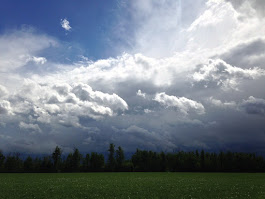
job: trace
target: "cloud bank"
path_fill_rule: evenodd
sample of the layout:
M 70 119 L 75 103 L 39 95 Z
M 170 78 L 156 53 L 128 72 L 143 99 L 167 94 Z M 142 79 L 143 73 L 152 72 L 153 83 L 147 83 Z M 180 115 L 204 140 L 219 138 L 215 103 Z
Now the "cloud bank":
M 82 60 L 66 64 L 58 60 L 50 59 L 48 51 L 56 52 L 64 44 L 55 38 L 29 30 L 20 30 L 0 35 L 0 146 L 5 151 L 19 150 L 23 152 L 43 153 L 59 144 L 66 152 L 77 146 L 82 151 L 96 150 L 104 151 L 110 142 L 123 146 L 127 151 L 133 151 L 137 148 L 168 151 L 184 149 L 203 148 L 210 150 L 243 150 L 265 152 L 264 143 L 264 124 L 265 96 L 264 92 L 265 78 L 264 52 L 265 48 L 265 21 L 259 5 L 263 6 L 262 2 L 245 1 L 241 3 L 234 1 L 215 0 L 201 1 L 174 1 L 168 0 L 159 2 L 138 0 L 128 3 L 124 3 L 122 8 L 130 15 L 130 20 L 125 20 L 123 15 L 114 32 L 121 30 L 123 44 L 112 48 L 127 49 L 124 53 L 114 57 L 92 61 Z M 72 30 L 69 23 L 65 18 L 60 24 L 67 31 Z M 189 9 L 193 11 L 193 15 L 189 16 Z M 126 34 L 128 30 L 134 29 L 130 33 Z

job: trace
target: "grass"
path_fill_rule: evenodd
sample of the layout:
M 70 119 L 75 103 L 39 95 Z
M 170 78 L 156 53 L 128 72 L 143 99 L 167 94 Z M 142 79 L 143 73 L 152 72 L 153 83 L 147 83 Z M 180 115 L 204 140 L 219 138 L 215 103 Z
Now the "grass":
M 0 198 L 6 199 L 11 198 L 13 199 L 18 198 L 78 198 L 167 198 L 245 198 L 265 198 L 265 174 L 258 173 L 254 174 L 222 173 L 66 173 L 61 173 L 57 174 L 0 174 Z

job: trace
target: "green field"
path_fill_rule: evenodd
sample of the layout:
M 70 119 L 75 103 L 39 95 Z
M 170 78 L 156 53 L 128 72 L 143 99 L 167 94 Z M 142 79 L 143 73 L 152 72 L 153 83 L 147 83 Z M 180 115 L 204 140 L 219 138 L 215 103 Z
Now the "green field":
M 16 198 L 212 198 L 265 198 L 265 174 L 261 173 L 251 174 L 217 173 L 71 173 L 67 174 L 63 173 L 57 174 L 0 174 L 0 198 L 6 199 L 9 198 L 15 199 Z

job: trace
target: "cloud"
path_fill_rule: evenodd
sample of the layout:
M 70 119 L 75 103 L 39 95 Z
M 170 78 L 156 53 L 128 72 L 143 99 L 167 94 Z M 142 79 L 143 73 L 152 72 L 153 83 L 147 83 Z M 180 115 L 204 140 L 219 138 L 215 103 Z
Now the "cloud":
M 167 95 L 163 92 L 161 93 L 157 93 L 154 99 L 152 99 L 158 102 L 162 105 L 168 107 L 175 107 L 179 109 L 182 113 L 187 114 L 190 110 L 194 110 L 196 113 L 200 114 L 204 114 L 205 112 L 204 106 L 202 104 L 184 97 L 181 97 L 179 98 L 175 96 L 171 96 Z
M 110 58 L 102 60 L 98 60 L 92 63 L 87 64 L 77 67 L 70 71 L 64 73 L 58 74 L 57 78 L 63 78 L 61 79 L 69 78 L 69 81 L 73 81 L 73 77 L 77 79 L 81 82 L 88 82 L 93 85 L 99 86 L 104 89 L 104 87 L 110 89 L 117 89 L 118 85 L 122 86 L 121 84 L 125 82 L 132 82 L 127 86 L 131 86 L 133 84 L 137 84 L 142 85 L 144 82 L 151 85 L 156 87 L 163 86 L 167 86 L 173 83 L 174 79 L 173 76 L 180 76 L 183 74 L 178 74 L 189 69 L 179 67 L 178 59 L 174 57 L 162 59 L 159 59 L 147 57 L 141 54 L 137 54 L 133 55 L 129 54 L 124 54 L 115 58 Z M 140 89 L 138 88 L 135 92 L 136 92 Z
M 49 125 L 52 125 L 58 123 L 63 125 L 83 128 L 79 121 L 80 118 L 91 118 L 96 120 L 101 119 L 105 116 L 113 116 L 128 109 L 128 105 L 124 100 L 114 93 L 113 94 L 109 94 L 98 91 L 94 91 L 89 85 L 82 83 L 75 83 L 71 85 L 66 83 L 62 84 L 55 84 L 54 82 L 51 84 L 41 84 L 31 80 L 26 79 L 21 87 L 11 95 L 7 96 L 7 100 L 1 100 L 1 113 L 5 114 L 14 112 L 16 114 L 21 116 L 26 115 L 32 119 L 29 120 Z M 12 111 L 10 110 L 12 105 Z
M 38 54 L 43 50 L 52 46 L 57 46 L 57 42 L 54 38 L 44 35 L 35 34 L 33 30 L 21 30 L 19 31 L 15 31 L 11 33 L 7 33 L 3 35 L 0 35 L 0 72 L 10 72 L 15 70 L 26 65 L 30 61 L 37 63 L 45 63 L 46 59 L 43 57 L 39 57 Z
M 139 89 L 136 94 L 138 96 L 145 98 L 146 97 L 146 93 L 142 93 L 141 89 L 140 91 Z
M 128 109 L 128 105 L 127 104 L 124 100 L 114 93 L 112 95 L 108 94 L 98 91 L 93 91 L 91 87 L 88 85 L 81 83 L 74 85 L 72 91 L 81 101 L 92 101 L 96 103 L 98 105 L 110 107 L 114 110 L 126 110 Z
M 38 125 L 39 124 L 29 124 L 22 122 L 20 122 L 19 125 L 20 128 L 24 130 L 28 130 L 34 133 L 41 133 L 42 132 Z
M 0 134 L 1 139 L 6 140 L 8 140 L 12 138 L 13 137 L 11 137 L 7 135 L 2 135 Z
M 128 127 L 127 129 L 123 129 L 124 132 L 129 133 L 137 133 L 135 132 L 140 133 L 146 134 L 150 133 L 150 132 L 146 130 L 135 125 Z
M 7 114 L 12 115 L 12 109 L 10 105 L 10 102 L 5 100 L 0 100 L 0 114 Z
M 264 122 L 261 117 L 253 117 L 243 112 L 264 115 L 262 105 L 264 96 L 264 46 L 265 24 L 263 19 L 255 14 L 248 17 L 242 18 L 242 11 L 237 9 L 228 2 L 220 0 L 203 1 L 187 0 L 183 1 L 167 0 L 157 2 L 150 0 L 144 1 L 138 0 L 124 3 L 126 16 L 122 15 L 114 29 L 117 37 L 111 49 L 119 48 L 119 52 L 126 52 L 115 57 L 90 61 L 74 51 L 62 50 L 64 43 L 47 35 L 24 30 L 0 35 L 0 124 L 0 131 L 11 138 L 0 142 L 4 151 L 26 150 L 30 152 L 45 152 L 58 145 L 68 150 L 74 146 L 85 152 L 89 150 L 105 151 L 110 142 L 123 146 L 128 151 L 134 151 L 137 147 L 146 149 L 171 151 L 175 149 L 183 150 L 201 147 L 210 150 L 223 150 L 234 149 L 249 143 L 254 146 L 258 143 L 263 143 Z M 78 57 L 78 61 L 70 61 L 65 64 L 65 59 L 69 58 L 67 52 L 73 57 Z M 255 95 L 255 100 L 247 97 Z M 122 41 L 124 45 L 120 45 L 118 41 Z
M 148 109 L 144 109 L 145 114 L 146 113 L 150 113 L 154 111 Z
M 246 113 L 251 114 L 261 115 L 264 116 L 265 114 L 265 100 L 260 98 L 256 98 L 252 96 L 250 96 L 247 100 L 243 100 L 243 101 L 240 106 L 241 106 L 241 107 Z
M 118 128 L 112 127 L 116 135 L 115 134 L 114 138 L 117 143 L 126 143 L 125 147 L 129 149 L 130 150 L 135 150 L 135 146 L 133 145 L 136 145 L 142 149 L 151 149 L 160 148 L 161 150 L 172 149 L 176 147 L 176 145 L 169 140 L 165 139 L 167 135 L 163 135 L 164 139 L 161 139 L 161 135 L 153 131 L 150 131 L 136 125 L 131 125 L 125 128 Z
M 4 86 L 0 85 L 0 98 L 8 94 L 8 92 L 6 88 Z
M 265 4 L 263 0 L 226 0 L 226 1 L 231 3 L 235 9 L 244 14 L 248 16 L 252 16 L 256 14 L 257 15 L 260 17 L 264 17 L 265 15 Z
M 61 24 L 62 28 L 66 30 L 66 31 L 70 31 L 72 29 L 70 25 L 70 22 L 65 18 L 66 19 L 61 19 Z
M 132 48 L 133 53 L 140 53 L 144 54 L 148 56 L 157 57 L 165 56 L 169 53 L 173 53 L 175 41 L 175 38 L 170 36 L 179 32 L 180 26 L 180 15 L 179 2 L 175 1 L 171 1 L 167 0 L 162 2 L 155 2 L 151 0 L 142 1 L 140 0 L 129 2 L 125 2 L 121 8 L 122 10 L 126 10 L 125 14 L 126 12 L 127 17 L 123 14 L 119 17 L 119 21 L 114 29 L 114 33 L 115 37 L 120 38 L 124 41 L 122 45 L 127 44 L 125 49 Z M 130 20 L 128 20 L 128 15 L 130 16 Z M 131 27 L 134 23 L 135 25 Z M 156 28 L 154 29 L 154 25 Z
M 231 64 L 236 66 L 240 66 L 242 68 L 257 66 L 261 68 L 265 69 L 265 63 L 264 65 L 265 59 L 265 52 L 264 54 L 265 48 L 265 39 L 263 38 L 255 38 L 255 39 L 244 42 L 241 43 L 228 50 L 228 51 L 220 55 L 224 61 Z
M 228 19 L 234 18 L 233 13 L 231 10 L 231 6 L 222 1 L 213 1 L 211 0 L 206 3 L 207 8 L 190 26 L 187 30 L 189 32 L 199 28 L 203 28 L 211 26 L 215 26 L 219 24 L 223 23 Z
M 211 96 L 208 100 L 211 104 L 217 107 L 222 108 L 233 109 L 237 108 L 237 106 L 236 102 L 233 101 L 229 102 L 222 102 L 221 100 L 215 99 L 212 97 Z
M 37 64 L 43 64 L 47 62 L 47 59 L 44 57 L 39 57 L 31 56 L 33 57 L 29 57 L 27 60 L 27 61 L 31 61 L 36 63 Z
M 200 67 L 198 72 L 195 72 L 192 76 L 193 80 L 196 82 L 202 83 L 205 87 L 211 86 L 215 86 L 220 87 L 224 89 L 237 89 L 237 87 L 241 80 L 252 80 L 257 79 L 265 75 L 265 71 L 264 70 L 257 67 L 256 67 L 252 69 L 243 69 L 238 67 L 232 66 L 223 61 L 223 60 L 218 59 L 216 60 L 209 60 L 209 64 L 204 65 Z

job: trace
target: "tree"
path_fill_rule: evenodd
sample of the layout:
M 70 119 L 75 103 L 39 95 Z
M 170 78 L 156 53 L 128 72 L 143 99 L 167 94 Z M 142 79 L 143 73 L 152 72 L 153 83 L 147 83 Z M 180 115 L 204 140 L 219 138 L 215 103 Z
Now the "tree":
M 125 160 L 124 152 L 122 148 L 121 148 L 119 145 L 118 150 L 116 150 L 116 156 L 117 170 L 120 171 L 122 170 L 123 164 Z
M 203 171 L 205 168 L 205 155 L 204 150 L 202 150 L 200 156 L 200 160 L 201 170 Z
M 40 172 L 41 170 L 42 160 L 38 157 L 36 157 L 33 161 L 34 168 L 34 172 Z
M 80 168 L 80 162 L 82 158 L 82 156 L 77 148 L 76 149 L 75 147 L 74 152 L 72 156 L 72 164 L 73 168 L 72 168 L 74 172 L 78 172 Z
M 20 158 L 20 154 L 18 153 L 13 154 L 15 155 L 10 155 L 6 157 L 5 165 L 5 169 L 9 172 L 21 172 L 23 168 L 23 163 L 21 159 Z
M 28 172 L 32 172 L 34 167 L 33 166 L 33 161 L 31 157 L 29 155 L 26 160 L 24 162 L 24 171 Z
M 132 158 L 132 162 L 134 166 L 135 171 L 144 171 L 144 163 L 145 165 L 144 161 L 142 153 L 143 155 L 143 152 L 139 149 L 137 149 L 135 153 L 136 154 L 133 154 Z
M 4 167 L 5 156 L 3 154 L 1 150 L 0 151 L 0 172 L 3 171 Z
M 57 146 L 56 147 L 52 155 L 53 163 L 54 168 L 57 173 L 59 171 L 59 167 L 61 160 L 61 156 L 62 152 L 60 148 Z
M 70 172 L 72 172 L 73 168 L 72 161 L 73 163 L 72 158 L 73 160 L 73 154 L 71 153 L 69 153 L 64 163 L 65 169 L 65 171 Z
M 50 157 L 48 156 L 44 156 L 46 157 L 43 157 L 41 164 L 40 170 L 41 172 L 45 172 L 45 173 L 47 172 L 51 172 L 55 170 L 53 170 L 54 168 L 54 164 L 52 162 Z
M 165 153 L 163 152 L 161 152 L 160 155 L 161 167 L 161 171 L 166 171 L 167 169 L 167 165 L 168 165 Z
M 108 150 L 109 151 L 108 162 L 107 166 L 108 166 L 109 171 L 114 171 L 116 165 L 114 156 L 115 154 L 115 145 L 112 143 L 111 143 Z
M 95 152 L 88 154 L 83 159 L 81 154 L 76 147 L 73 152 L 68 155 L 66 159 L 61 158 L 62 154 L 61 149 L 57 146 L 51 156 L 47 156 L 40 158 L 36 158 L 33 160 L 31 156 L 27 157 L 24 162 L 21 159 L 19 153 L 10 154 L 5 157 L 0 150 L 0 172 L 48 172 L 61 171 L 58 169 L 62 169 L 67 172 L 92 171 L 171 171 L 183 171 L 226 172 L 265 172 L 265 161 L 264 157 L 248 153 L 238 153 L 229 151 L 227 152 L 213 153 L 201 151 L 189 152 L 182 151 L 170 153 L 158 152 L 137 149 L 130 159 L 125 161 L 124 152 L 121 146 L 115 151 L 115 144 L 110 144 L 108 151 L 109 153 L 107 166 L 105 168 L 105 160 L 103 155 Z M 81 159 L 82 161 L 82 168 L 81 165 Z
M 200 155 L 198 150 L 196 150 L 195 153 L 195 162 L 196 160 L 195 167 L 195 171 L 199 171 L 201 166 L 200 165 Z
M 85 158 L 83 160 L 82 165 L 83 171 L 87 172 L 88 171 L 90 170 L 90 155 L 88 154 L 86 154 Z
M 104 167 L 104 156 L 101 154 L 95 153 L 97 152 L 93 152 L 91 153 L 90 164 L 91 166 L 90 167 L 92 171 L 102 171 Z

